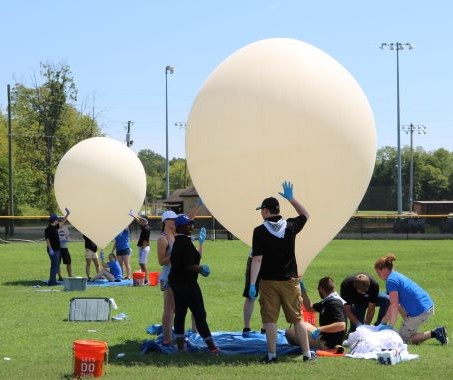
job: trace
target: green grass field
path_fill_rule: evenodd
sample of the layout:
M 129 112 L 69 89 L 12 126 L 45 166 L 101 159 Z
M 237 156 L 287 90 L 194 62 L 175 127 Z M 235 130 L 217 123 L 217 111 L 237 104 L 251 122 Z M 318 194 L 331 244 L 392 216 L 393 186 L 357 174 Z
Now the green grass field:
M 84 292 L 76 292 L 50 291 L 45 286 L 38 289 L 32 287 L 48 277 L 49 262 L 43 243 L 13 243 L 0 246 L 1 273 L 0 320 L 0 379 L 70 379 L 73 372 L 72 343 L 79 339 L 94 339 L 106 341 L 110 347 L 106 379 L 197 379 L 201 377 L 209 379 L 230 379 L 234 378 L 255 379 L 271 378 L 294 379 L 381 379 L 385 377 L 393 379 L 453 379 L 453 363 L 452 346 L 441 346 L 436 340 L 430 340 L 419 346 L 410 346 L 408 352 L 421 355 L 419 359 L 393 366 L 381 366 L 374 361 L 343 358 L 320 358 L 316 362 L 303 364 L 299 356 L 283 356 L 277 365 L 259 365 L 257 356 L 226 356 L 212 357 L 206 354 L 186 354 L 166 355 L 158 353 L 140 354 L 142 341 L 153 338 L 144 331 L 149 325 L 161 322 L 162 296 L 158 287 L 103 287 L 89 288 Z M 412 278 L 429 292 L 435 303 L 435 316 L 423 327 L 427 330 L 439 325 L 453 326 L 453 306 L 451 285 L 452 273 L 452 242 L 447 240 L 439 241 L 357 241 L 337 240 L 330 243 L 314 260 L 305 273 L 305 282 L 315 300 L 317 280 L 329 274 L 339 284 L 344 277 L 357 271 L 367 271 L 374 276 L 373 264 L 376 259 L 389 251 L 397 255 L 396 269 Z M 242 330 L 243 278 L 248 248 L 239 241 L 206 242 L 203 261 L 211 266 L 211 277 L 199 279 L 204 293 L 209 325 L 212 331 L 238 331 Z M 123 312 L 129 316 L 129 320 L 114 322 L 67 322 L 70 298 L 79 297 L 113 297 L 120 308 L 111 314 Z M 73 242 L 70 247 L 75 275 L 84 276 L 84 259 L 82 243 Z M 149 262 L 150 270 L 159 270 L 154 242 Z M 254 313 L 253 328 L 260 329 L 259 310 Z M 137 251 L 132 257 L 133 269 L 138 270 Z M 281 317 L 278 328 L 287 328 L 287 324 Z M 126 353 L 123 359 L 116 358 L 118 353 Z

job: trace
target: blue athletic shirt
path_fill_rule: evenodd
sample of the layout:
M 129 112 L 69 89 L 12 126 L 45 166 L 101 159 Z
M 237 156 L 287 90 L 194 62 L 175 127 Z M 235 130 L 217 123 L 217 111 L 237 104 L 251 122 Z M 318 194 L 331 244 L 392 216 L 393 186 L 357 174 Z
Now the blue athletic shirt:
M 122 271 L 118 261 L 109 261 L 108 264 L 110 271 L 110 273 L 114 276 L 115 280 L 122 280 Z
M 398 291 L 399 304 L 402 305 L 410 317 L 415 317 L 425 312 L 433 306 L 433 302 L 427 292 L 412 280 L 400 273 L 392 270 L 386 281 L 386 289 L 388 294 L 393 291 Z
M 124 229 L 120 234 L 119 233 L 115 239 L 116 243 L 116 248 L 117 252 L 120 251 L 130 248 L 129 236 L 129 232 L 128 229 Z

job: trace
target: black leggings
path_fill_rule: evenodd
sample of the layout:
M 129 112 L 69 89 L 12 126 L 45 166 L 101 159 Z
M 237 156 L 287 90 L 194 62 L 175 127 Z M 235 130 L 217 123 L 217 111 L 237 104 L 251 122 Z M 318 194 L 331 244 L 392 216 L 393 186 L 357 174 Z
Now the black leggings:
M 175 335 L 183 336 L 185 327 L 185 317 L 189 308 L 194 317 L 198 332 L 202 338 L 212 337 L 206 319 L 206 313 L 203 298 L 200 287 L 197 282 L 189 283 L 173 283 L 170 284 L 174 294 L 175 309 L 174 326 Z

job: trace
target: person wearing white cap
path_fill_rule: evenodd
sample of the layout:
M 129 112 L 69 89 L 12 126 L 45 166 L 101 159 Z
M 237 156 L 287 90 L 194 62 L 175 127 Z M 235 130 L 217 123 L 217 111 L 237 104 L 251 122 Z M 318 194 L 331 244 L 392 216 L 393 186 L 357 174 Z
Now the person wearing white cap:
M 168 277 L 171 268 L 170 259 L 172 249 L 175 238 L 175 225 L 174 221 L 178 216 L 173 210 L 167 210 L 162 215 L 162 229 L 161 234 L 157 241 L 157 255 L 158 261 L 162 268 L 159 277 L 160 288 L 163 293 L 163 298 L 164 302 L 162 319 L 163 339 L 163 343 L 168 346 L 172 341 L 172 332 L 175 306 L 173 292 L 168 283 Z M 189 214 L 192 220 L 199 210 L 202 204 L 200 199 Z M 192 329 L 196 331 L 195 324 L 194 322 Z

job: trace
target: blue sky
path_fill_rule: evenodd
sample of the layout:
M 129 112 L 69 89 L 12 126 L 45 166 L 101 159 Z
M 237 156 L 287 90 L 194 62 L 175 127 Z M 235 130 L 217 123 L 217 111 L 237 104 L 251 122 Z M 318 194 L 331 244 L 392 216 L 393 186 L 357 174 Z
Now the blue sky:
M 205 0 L 183 1 L 131 0 L 127 1 L 103 0 L 16 0 L 2 3 L 1 11 L 0 110 L 6 114 L 6 86 L 18 82 L 31 86 L 33 76 L 39 76 L 39 62 L 66 63 L 71 67 L 79 92 L 77 106 L 95 114 L 104 134 L 124 142 L 127 122 L 132 121 L 133 150 L 150 149 L 165 156 L 165 66 L 170 65 L 176 68 L 175 74 L 168 76 L 170 157 L 185 157 L 184 130 L 173 125 L 177 122 L 186 122 L 197 93 L 210 73 L 228 56 L 245 45 L 265 38 L 284 37 L 298 39 L 317 46 L 341 63 L 356 79 L 368 97 L 375 116 L 379 147 L 387 145 L 396 146 L 396 52 L 378 49 L 382 42 L 409 42 L 415 45 L 414 50 L 400 51 L 400 87 L 401 125 L 419 124 L 427 126 L 427 135 L 414 135 L 414 145 L 433 150 L 442 147 L 453 152 L 453 51 L 451 47 L 453 3 L 447 0 L 422 1 L 418 0 L 334 0 L 316 1 L 294 0 Z M 409 136 L 402 131 L 401 145 L 409 145 Z

